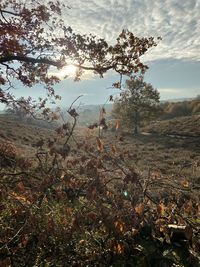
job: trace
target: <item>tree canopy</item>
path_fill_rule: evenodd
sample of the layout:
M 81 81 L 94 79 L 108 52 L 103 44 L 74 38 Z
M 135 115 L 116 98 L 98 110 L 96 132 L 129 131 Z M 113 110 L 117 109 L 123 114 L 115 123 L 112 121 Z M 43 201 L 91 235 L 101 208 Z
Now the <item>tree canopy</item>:
M 53 66 L 59 69 L 69 64 L 74 64 L 77 68 L 75 80 L 79 80 L 84 70 L 89 70 L 94 72 L 102 77 L 104 73 L 111 69 L 123 76 L 123 74 L 129 75 L 140 71 L 144 72 L 148 67 L 140 61 L 140 56 L 144 54 L 150 47 L 156 46 L 156 42 L 153 37 L 147 38 L 137 38 L 134 34 L 127 30 L 123 30 L 119 35 L 114 45 L 109 45 L 106 41 L 91 34 L 87 36 L 75 33 L 62 19 L 62 11 L 66 7 L 58 1 L 50 1 L 46 4 L 42 4 L 36 1 L 29 0 L 25 3 L 14 0 L 11 1 L 3 0 L 0 5 L 0 84 L 0 102 L 6 103 L 14 99 L 5 89 L 13 87 L 13 80 L 17 79 L 24 85 L 30 87 L 37 83 L 41 83 L 45 85 L 50 95 L 54 95 L 53 85 L 57 82 L 59 82 L 59 78 L 49 74 L 49 68 Z

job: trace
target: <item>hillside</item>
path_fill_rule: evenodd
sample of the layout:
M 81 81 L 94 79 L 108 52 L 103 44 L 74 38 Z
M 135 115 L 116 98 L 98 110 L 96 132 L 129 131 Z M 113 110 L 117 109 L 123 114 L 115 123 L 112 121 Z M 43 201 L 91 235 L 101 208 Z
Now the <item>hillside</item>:
M 32 125 L 18 121 L 16 121 L 14 117 L 10 116 L 1 115 L 0 118 L 0 142 L 4 142 L 6 140 L 13 142 L 22 152 L 23 150 L 23 154 L 27 155 L 34 151 L 34 146 L 39 140 L 43 139 L 47 139 L 54 136 L 56 132 L 52 129 L 48 129 L 44 127 L 33 125 Z
M 128 150 L 134 155 L 133 162 L 137 165 L 139 169 L 147 170 L 149 168 L 156 169 L 164 173 L 178 173 L 183 163 L 188 162 L 188 166 L 182 172 L 189 174 L 194 162 L 198 162 L 200 165 L 200 145 L 197 137 L 200 133 L 200 117 L 194 116 L 191 118 L 189 117 L 156 122 L 142 130 L 146 132 L 159 134 L 146 135 L 142 134 L 137 136 L 124 132 L 121 130 L 114 132 L 111 131 L 103 132 L 102 140 L 105 146 L 109 148 L 109 143 L 125 151 Z M 32 156 L 36 150 L 35 144 L 42 139 L 45 140 L 51 139 L 57 136 L 54 129 L 48 129 L 44 127 L 32 125 L 16 121 L 12 117 L 4 116 L 0 116 L 0 142 L 4 142 L 6 140 L 13 142 L 24 156 Z M 74 135 L 75 135 L 76 141 L 96 143 L 96 138 L 99 133 L 98 129 L 91 130 L 84 126 L 77 126 Z M 193 136 L 196 138 L 187 138 L 183 139 L 178 136 L 174 137 L 170 137 L 170 135 L 179 134 Z M 72 146 L 74 143 L 72 139 Z
M 183 117 L 171 119 L 169 120 L 157 121 L 142 129 L 145 131 L 151 133 L 165 134 L 178 135 L 188 136 L 195 137 L 200 137 L 200 115 L 195 115 L 191 116 Z
M 4 217 L 3 233 L 7 233 L 4 229 L 8 228 L 13 222 L 6 218 L 12 218 L 9 212 L 16 214 L 17 222 L 14 221 L 15 229 L 20 229 L 26 215 L 28 222 L 27 232 L 31 234 L 33 230 L 39 237 L 44 228 L 45 234 L 44 243 L 50 245 L 52 238 L 57 250 L 68 242 L 67 234 L 72 231 L 72 239 L 76 240 L 78 232 L 78 251 L 82 251 L 84 245 L 92 239 L 100 236 L 102 240 L 107 240 L 108 236 L 103 227 L 96 224 L 105 220 L 106 227 L 112 226 L 113 231 L 122 238 L 127 238 L 126 233 L 133 231 L 135 217 L 139 221 L 145 211 L 145 222 L 149 225 L 155 222 L 155 227 L 159 226 L 157 237 L 162 237 L 161 229 L 172 222 L 172 214 L 176 220 L 179 212 L 185 216 L 177 223 L 185 225 L 188 221 L 196 227 L 195 234 L 199 229 L 199 221 L 196 216 L 197 212 L 199 197 L 198 191 L 200 186 L 200 146 L 198 138 L 188 138 L 184 139 L 161 135 L 140 135 L 136 136 L 120 131 L 104 131 L 101 139 L 97 139 L 98 129 L 89 129 L 85 127 L 77 127 L 70 145 L 70 151 L 66 158 L 62 158 L 57 154 L 53 159 L 50 153 L 33 156 L 36 150 L 35 143 L 41 139 L 48 140 L 56 135 L 54 130 L 21 123 L 7 117 L 0 117 L 0 145 L 8 140 L 14 143 L 17 148 L 16 157 L 7 159 L 3 152 L 0 156 L 2 184 L 9 184 L 3 192 L 5 196 L 8 191 L 8 198 L 2 198 Z M 170 257 L 174 258 L 181 257 L 185 262 L 190 255 L 182 246 L 178 247 L 174 246 L 173 239 L 169 254 L 169 245 L 151 237 L 144 235 L 146 228 L 141 225 L 137 226 L 130 238 L 131 242 L 138 241 L 145 258 L 152 258 L 159 253 L 161 259 L 166 252 L 166 258 Z M 141 251 L 134 250 L 134 266 L 145 266 L 142 261 L 140 265 Z M 167 211 L 171 214 L 168 222 L 163 220 Z M 100 254 L 102 249 L 96 241 L 91 243 L 100 250 Z M 197 260 L 191 258 L 195 265 L 190 266 L 197 266 L 198 255 L 194 254 Z M 78 223 L 84 225 L 83 234 L 80 230 Z M 10 239 L 16 234 L 14 229 L 9 235 Z M 194 244 L 199 247 L 199 239 L 195 239 Z M 14 165 L 10 165 L 13 161 L 18 169 L 13 169 Z M 145 195 L 145 207 L 141 202 Z M 152 214 L 158 214 L 156 218 L 152 220 Z M 172 204 L 177 206 L 175 214 Z M 129 227 L 130 231 L 126 231 L 124 227 Z M 6 203 L 11 203 L 8 210 Z M 7 169 L 3 169 L 7 163 Z M 110 214 L 114 214 L 113 220 Z M 51 266 L 63 266 L 55 264 Z M 69 245 L 73 248 L 73 244 Z

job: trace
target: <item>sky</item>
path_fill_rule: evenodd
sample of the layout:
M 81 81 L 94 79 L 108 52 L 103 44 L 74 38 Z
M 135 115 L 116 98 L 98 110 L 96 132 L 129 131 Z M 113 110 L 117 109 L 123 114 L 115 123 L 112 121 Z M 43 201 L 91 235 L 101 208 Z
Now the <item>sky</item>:
M 123 29 L 127 29 L 133 32 L 135 36 L 144 37 L 163 37 L 157 47 L 151 48 L 142 59 L 150 68 L 145 75 L 145 80 L 150 83 L 160 92 L 161 100 L 174 99 L 194 97 L 200 93 L 200 0 L 83 0 L 73 0 L 69 5 L 71 9 L 67 9 L 64 13 L 63 17 L 67 25 L 71 26 L 76 31 L 83 34 L 91 33 L 104 38 L 112 44 Z M 85 104 L 103 104 L 111 94 L 117 95 L 118 91 L 110 89 L 112 83 L 120 78 L 112 72 L 108 72 L 105 76 L 103 80 L 88 74 L 84 77 L 81 82 L 75 82 L 70 79 L 63 80 L 60 84 L 55 86 L 56 92 L 62 96 L 61 105 L 68 105 L 79 95 L 83 95 L 79 100 Z M 35 97 L 43 94 L 44 90 L 39 87 L 25 90 L 18 86 L 14 93 L 18 96 L 31 94 Z

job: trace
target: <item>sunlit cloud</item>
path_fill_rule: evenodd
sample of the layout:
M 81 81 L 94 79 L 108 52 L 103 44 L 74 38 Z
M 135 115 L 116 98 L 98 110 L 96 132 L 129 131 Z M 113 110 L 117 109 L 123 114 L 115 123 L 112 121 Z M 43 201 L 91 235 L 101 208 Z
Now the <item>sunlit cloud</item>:
M 137 35 L 140 36 L 161 36 L 163 39 L 156 48 L 151 49 L 145 59 L 150 61 L 158 59 L 165 59 L 169 58 L 193 60 L 200 61 L 200 27 L 197 25 L 200 25 L 200 0 L 190 0 L 186 1 L 168 0 L 165 1 L 161 0 L 152 1 L 146 0 L 95 0 L 74 0 L 69 11 L 65 18 L 67 24 L 69 24 L 77 31 L 81 33 L 92 33 L 100 37 L 103 37 L 112 43 L 123 28 L 127 28 Z
M 160 94 L 160 98 L 161 100 L 176 99 L 180 98 L 184 95 L 182 95 L 182 90 L 181 90 L 177 88 L 164 87 L 162 88 L 158 88 L 158 90 Z
M 61 79 L 63 79 L 67 77 L 74 77 L 76 73 L 77 69 L 77 67 L 73 65 L 68 65 L 62 68 L 62 69 L 57 72 L 57 76 Z
M 180 94 L 181 93 L 180 90 L 179 90 L 176 88 L 159 88 L 158 90 L 161 94 L 165 93 L 163 94 Z
M 65 66 L 61 69 L 51 68 L 51 71 L 49 72 L 49 76 L 55 76 L 59 78 L 60 80 L 71 79 L 73 80 L 75 77 L 78 70 L 78 68 L 72 64 L 70 64 Z M 82 80 L 90 80 L 94 78 L 94 73 L 91 72 L 93 71 L 91 71 L 83 72 L 83 73 L 81 77 Z

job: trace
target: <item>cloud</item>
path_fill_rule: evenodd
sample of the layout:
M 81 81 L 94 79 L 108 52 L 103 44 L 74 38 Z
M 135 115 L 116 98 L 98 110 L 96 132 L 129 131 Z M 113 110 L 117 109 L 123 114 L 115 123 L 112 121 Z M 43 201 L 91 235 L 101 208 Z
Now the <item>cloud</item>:
M 158 91 L 162 94 L 180 94 L 181 93 L 179 89 L 175 88 L 159 88 Z
M 179 1 L 177 0 L 155 0 L 153 1 L 145 0 L 86 0 L 74 0 L 71 6 L 71 10 L 67 12 L 65 17 L 66 23 L 73 27 L 77 31 L 81 33 L 92 33 L 100 37 L 103 37 L 112 43 L 123 28 L 127 28 L 132 31 L 135 35 L 142 36 L 161 36 L 163 39 L 156 48 L 151 49 L 145 59 L 150 61 L 154 60 L 170 58 L 192 60 L 200 61 L 200 27 L 197 25 L 200 25 L 200 0 Z
M 55 76 L 59 78 L 61 80 L 69 79 L 74 80 L 76 75 L 76 72 L 77 68 L 73 65 L 68 65 L 64 67 L 63 68 L 58 70 L 57 68 L 52 67 L 50 71 L 49 72 L 49 76 Z M 95 78 L 95 74 L 91 71 L 83 71 L 83 74 L 81 76 L 81 80 L 91 80 Z
M 160 94 L 160 99 L 163 100 L 170 99 L 174 99 L 181 98 L 183 96 L 182 93 L 183 90 L 171 87 L 164 87 L 162 88 L 158 88 L 158 90 Z
M 168 87 L 164 87 L 162 88 L 158 88 L 158 90 L 160 93 L 161 100 L 162 99 L 178 99 L 187 97 L 188 98 L 195 97 L 199 94 L 199 90 L 197 88 L 189 87 L 188 88 L 184 87 L 180 88 Z

